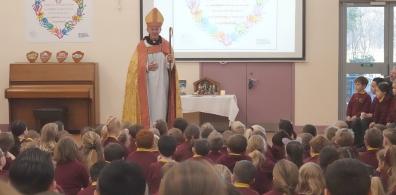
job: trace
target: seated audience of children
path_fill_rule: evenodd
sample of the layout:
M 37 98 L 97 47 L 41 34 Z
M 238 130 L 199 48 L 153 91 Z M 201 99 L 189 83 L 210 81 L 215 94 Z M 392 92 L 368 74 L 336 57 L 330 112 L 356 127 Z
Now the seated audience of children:
M 232 123 L 229 129 L 216 129 L 209 122 L 199 126 L 189 124 L 185 119 L 179 118 L 173 123 L 174 128 L 168 129 L 163 120 L 156 121 L 154 129 L 145 129 L 140 125 L 120 121 L 115 117 L 110 117 L 105 125 L 99 127 L 97 131 L 89 127 L 85 128 L 80 137 L 65 134 L 59 137 L 59 131 L 64 128 L 58 123 L 44 124 L 39 135 L 36 131 L 28 132 L 25 122 L 17 121 L 11 124 L 10 133 L 0 132 L 0 180 L 9 180 L 10 185 L 22 194 L 35 194 L 40 193 L 55 194 L 59 192 L 67 195 L 146 194 L 161 195 L 242 194 L 290 195 L 305 194 L 331 195 L 346 194 L 356 195 L 375 194 L 396 194 L 396 131 L 391 124 L 371 124 L 371 128 L 363 129 L 362 114 L 347 122 L 339 121 L 323 130 L 309 124 L 305 125 L 301 134 L 296 135 L 292 122 L 281 119 L 278 125 L 279 130 L 274 133 L 258 125 L 248 126 L 240 122 Z M 381 106 L 382 99 L 378 96 L 377 106 Z M 382 83 L 378 83 L 377 88 L 381 88 Z M 375 120 L 375 111 L 371 117 Z M 272 137 L 272 143 L 266 141 Z M 359 148 L 359 143 L 363 143 L 363 147 Z M 378 170 L 374 173 L 370 172 L 374 169 Z M 377 176 L 370 179 L 369 175 Z

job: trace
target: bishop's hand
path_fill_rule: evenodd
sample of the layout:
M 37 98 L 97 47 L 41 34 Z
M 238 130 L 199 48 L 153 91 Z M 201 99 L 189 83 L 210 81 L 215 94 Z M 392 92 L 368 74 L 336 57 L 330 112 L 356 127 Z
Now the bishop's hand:
M 156 63 L 152 63 L 148 65 L 148 71 L 156 71 L 158 68 L 158 64 Z
M 168 63 L 173 64 L 175 60 L 174 55 L 173 54 L 169 54 L 166 56 Z

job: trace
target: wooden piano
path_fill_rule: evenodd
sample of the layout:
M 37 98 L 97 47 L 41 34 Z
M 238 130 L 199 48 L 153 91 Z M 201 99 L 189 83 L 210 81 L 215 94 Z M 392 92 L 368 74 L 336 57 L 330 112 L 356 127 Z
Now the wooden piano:
M 98 65 L 95 63 L 85 63 L 16 63 L 10 64 L 9 88 L 5 90 L 5 96 L 9 102 L 9 115 L 10 123 L 15 120 L 23 120 L 29 127 L 39 131 L 44 123 L 51 122 L 50 118 L 55 116 L 57 112 L 61 112 L 62 117 L 56 120 L 61 120 L 65 125 L 65 130 L 78 131 L 87 126 L 93 127 L 99 123 L 99 110 Z

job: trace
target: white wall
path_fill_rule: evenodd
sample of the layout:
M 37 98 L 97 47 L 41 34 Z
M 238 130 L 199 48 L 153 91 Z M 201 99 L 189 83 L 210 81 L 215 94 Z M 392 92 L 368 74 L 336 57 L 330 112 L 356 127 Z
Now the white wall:
M 49 50 L 55 53 L 61 50 L 71 51 L 80 50 L 85 52 L 85 61 L 98 62 L 100 67 L 100 96 L 101 121 L 105 120 L 108 115 L 121 115 L 126 74 L 128 64 L 133 51 L 139 40 L 139 0 L 122 1 L 122 11 L 117 10 L 118 0 L 106 0 L 94 1 L 94 41 L 90 43 L 75 44 L 27 43 L 24 33 L 25 20 L 23 0 L 16 1 L 10 1 L 3 5 L 0 14 L 1 37 L 0 54 L 0 109 L 0 124 L 8 124 L 8 102 L 4 97 L 4 91 L 8 86 L 9 63 L 15 62 L 26 61 L 25 54 L 32 50 L 38 51 Z M 296 87 L 295 108 L 296 124 L 314 123 L 320 125 L 330 124 L 337 119 L 338 93 L 338 0 L 307 0 L 307 62 L 296 64 Z M 195 63 L 179 63 L 179 78 L 187 80 L 187 92 L 192 92 L 192 83 L 199 78 L 199 65 Z
M 333 124 L 338 117 L 338 69 L 339 41 L 338 37 L 339 31 L 339 0 L 306 0 L 307 4 L 306 10 L 306 63 L 300 63 L 296 64 L 295 73 L 295 116 L 296 124 L 301 125 L 308 123 L 323 125 Z

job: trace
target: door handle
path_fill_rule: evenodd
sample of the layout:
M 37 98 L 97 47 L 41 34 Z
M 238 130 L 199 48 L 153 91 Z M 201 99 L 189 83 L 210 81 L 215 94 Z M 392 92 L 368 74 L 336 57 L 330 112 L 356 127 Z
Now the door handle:
M 252 78 L 249 78 L 248 81 L 248 88 L 249 90 L 253 89 L 256 83 L 256 80 Z

